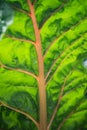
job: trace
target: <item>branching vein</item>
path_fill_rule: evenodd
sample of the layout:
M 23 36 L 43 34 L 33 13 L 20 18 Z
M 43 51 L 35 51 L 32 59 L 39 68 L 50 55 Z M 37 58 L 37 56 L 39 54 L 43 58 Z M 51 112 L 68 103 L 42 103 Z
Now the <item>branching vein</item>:
M 35 119 L 30 115 L 25 112 L 11 106 L 7 104 L 2 101 L 0 101 L 0 102 L 2 105 L 3 106 L 4 106 L 14 111 L 24 115 L 25 116 L 34 122 L 34 123 L 37 127 L 38 129 L 39 125 Z
M 56 106 L 54 110 L 53 114 L 49 123 L 48 126 L 47 130 L 49 130 L 52 123 L 57 112 L 61 101 L 63 96 L 64 89 L 66 84 L 67 79 L 68 79 L 72 72 L 70 72 L 66 77 L 63 84 L 61 88 L 60 95 Z
M 48 51 L 49 51 L 53 44 L 55 44 L 58 40 L 58 39 L 68 32 L 70 30 L 76 27 L 80 24 L 82 24 L 80 23 L 84 21 L 82 20 L 85 20 L 87 17 L 84 17 L 86 18 L 82 19 L 71 27 L 67 30 L 65 31 L 56 38 L 55 37 L 54 42 L 53 40 L 51 44 L 50 42 L 50 44 L 46 50 L 44 56 L 44 60 L 46 56 Z
M 47 74 L 45 78 L 46 81 L 49 75 L 50 75 L 51 71 L 55 64 L 60 58 L 60 56 L 61 58 L 63 54 L 70 49 L 76 44 L 77 44 L 77 43 L 83 36 L 83 35 L 87 34 L 85 33 L 82 35 L 73 42 L 72 42 L 70 46 L 69 46 L 61 53 L 59 57 L 55 59 Z M 64 63 L 62 62 L 71 54 L 68 54 L 61 62 L 60 64 Z M 71 53 L 72 53 L 72 52 L 71 51 Z M 59 64 L 59 66 L 60 66 L 60 65 Z M 58 69 L 57 68 L 57 70 L 58 70 Z
M 62 3 L 59 7 L 55 9 L 55 11 L 48 16 L 46 20 L 45 18 L 45 20 L 41 27 L 40 26 L 40 31 L 48 19 L 52 16 L 57 12 L 61 10 L 67 2 L 68 1 L 64 0 L 66 1 Z
M 30 15 L 29 12 L 26 11 L 15 6 L 12 6 L 13 8 L 20 12 L 25 14 L 29 16 Z
M 7 34 L 5 36 L 14 40 L 17 40 L 21 42 L 25 42 L 30 43 L 34 45 L 36 43 L 32 41 L 31 40 L 18 38 Z
M 62 121 L 59 125 L 57 129 L 58 130 L 62 129 L 61 128 L 68 119 L 75 113 L 77 109 L 84 101 L 83 100 L 78 104 L 77 105 L 65 118 L 64 116 L 64 119 Z
M 4 68 L 10 70 L 20 72 L 31 76 L 35 78 L 36 80 L 37 78 L 37 76 L 32 73 L 25 70 L 23 70 L 19 68 L 13 68 L 3 64 L 4 63 L 0 62 L 0 68 Z

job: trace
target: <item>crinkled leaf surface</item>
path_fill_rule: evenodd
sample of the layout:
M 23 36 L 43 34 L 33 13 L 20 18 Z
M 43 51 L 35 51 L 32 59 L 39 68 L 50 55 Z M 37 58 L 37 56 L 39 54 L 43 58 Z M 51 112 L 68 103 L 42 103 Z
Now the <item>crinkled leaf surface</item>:
M 86 120 L 87 114 L 87 0 L 35 0 L 31 0 L 32 4 L 34 4 L 35 14 L 40 32 L 41 40 L 42 50 L 44 61 L 44 70 L 46 83 L 47 103 L 47 120 L 49 124 L 56 110 L 56 113 L 51 125 L 50 130 L 87 130 L 87 118 Z M 15 108 L 28 114 L 33 117 L 37 121 L 39 121 L 39 105 L 38 86 L 36 78 L 32 75 L 38 75 L 38 56 L 34 46 L 32 43 L 35 42 L 35 32 L 31 18 L 29 16 L 30 10 L 28 6 L 27 0 L 5 0 L 11 7 L 14 11 L 14 20 L 13 24 L 9 26 L 3 38 L 0 42 L 0 101 L 1 99 L 0 108 L 0 129 L 7 130 L 35 130 L 37 129 L 31 120 L 27 119 L 27 117 L 6 107 L 5 104 L 3 107 L 2 102 L 3 102 L 14 108 Z M 2 30 L 0 26 L 0 36 Z M 0 16 L 1 14 L 1 8 L 0 10 Z M 1 21 L 1 15 L 0 17 L 0 23 Z

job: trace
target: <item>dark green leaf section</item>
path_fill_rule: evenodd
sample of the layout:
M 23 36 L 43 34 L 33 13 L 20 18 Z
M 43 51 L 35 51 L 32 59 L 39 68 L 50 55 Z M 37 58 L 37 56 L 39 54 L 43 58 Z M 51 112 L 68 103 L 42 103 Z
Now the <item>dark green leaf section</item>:
M 29 125 L 31 129 L 37 130 L 34 124 L 28 119 L 22 115 L 10 110 L 5 108 L 6 107 L 0 107 L 0 127 L 1 129 L 10 130 L 21 130 L 25 129 L 25 130 L 29 129 Z
M 36 15 L 38 23 L 39 28 L 41 28 L 43 25 L 47 20 L 47 19 L 51 17 L 51 15 L 52 15 L 58 11 L 60 7 L 62 7 L 64 3 L 62 3 L 62 1 L 54 0 L 55 1 L 51 0 L 50 1 L 42 0 L 38 0 L 35 5 L 36 13 Z M 64 0 L 64 1 L 65 2 L 67 1 Z
M 23 1 L 19 0 L 6 0 L 6 2 L 9 2 L 14 9 L 17 10 L 17 8 L 21 9 L 25 11 L 28 11 L 29 10 L 28 5 L 26 0 L 21 0 Z
M 34 99 L 35 97 L 36 95 L 33 95 L 34 97 L 31 97 L 33 96 L 27 92 L 22 91 L 18 91 L 12 95 L 10 99 L 10 103 L 8 103 L 15 107 L 22 110 L 23 111 L 24 111 L 30 114 L 35 118 L 37 117 L 38 119 L 37 113 L 38 109 L 36 103 Z

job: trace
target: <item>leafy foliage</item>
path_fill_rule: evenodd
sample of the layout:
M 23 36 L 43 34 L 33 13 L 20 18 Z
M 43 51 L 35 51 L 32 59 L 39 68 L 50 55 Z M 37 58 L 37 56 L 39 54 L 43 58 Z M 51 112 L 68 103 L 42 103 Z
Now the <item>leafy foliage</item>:
M 39 77 L 40 71 L 42 72 L 40 64 L 43 65 L 44 63 L 44 79 L 45 83 L 44 87 L 46 88 L 45 92 L 46 96 L 47 120 L 47 130 L 87 130 L 87 119 L 86 121 L 87 114 L 87 1 L 85 0 L 37 0 L 2 0 L 0 2 L 0 38 L 3 38 L 0 42 L 0 129 L 7 130 L 41 130 L 38 125 L 41 121 L 40 114 L 40 90 L 41 86 L 39 86 L 41 77 Z M 40 35 L 40 43 L 42 48 L 40 48 L 38 41 Z M 32 13 L 31 8 L 34 9 L 34 14 Z M 34 15 L 36 19 L 36 24 L 35 22 Z M 13 24 L 7 24 L 13 22 Z M 13 20 L 14 16 L 14 22 Z M 44 103 L 44 97 L 43 100 Z

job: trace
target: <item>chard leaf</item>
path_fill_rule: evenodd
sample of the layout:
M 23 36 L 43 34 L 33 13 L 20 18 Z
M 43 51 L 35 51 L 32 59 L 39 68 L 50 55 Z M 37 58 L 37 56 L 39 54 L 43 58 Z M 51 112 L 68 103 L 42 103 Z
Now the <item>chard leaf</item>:
M 0 3 L 0 60 L 0 129 L 7 130 L 75 130 L 86 130 L 87 128 L 87 71 L 87 0 L 34 0 L 1 0 Z

